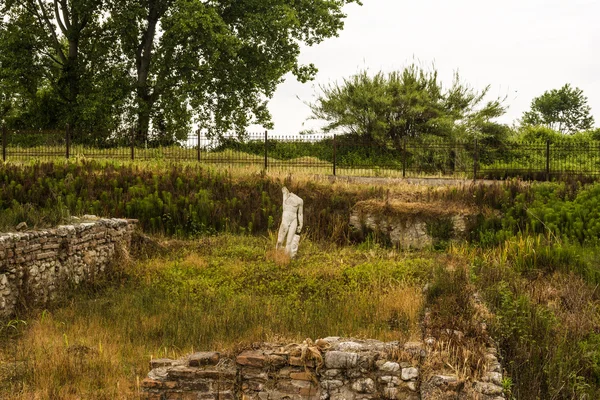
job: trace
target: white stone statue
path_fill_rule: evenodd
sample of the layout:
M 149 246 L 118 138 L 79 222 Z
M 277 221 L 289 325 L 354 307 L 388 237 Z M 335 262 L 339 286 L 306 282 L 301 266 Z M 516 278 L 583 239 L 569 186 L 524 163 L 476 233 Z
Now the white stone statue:
M 285 239 L 285 252 L 293 259 L 297 253 L 300 239 L 300 235 L 303 225 L 303 200 L 295 194 L 290 192 L 286 187 L 282 187 L 283 199 L 283 209 L 282 220 L 279 229 L 276 249 L 282 248 Z

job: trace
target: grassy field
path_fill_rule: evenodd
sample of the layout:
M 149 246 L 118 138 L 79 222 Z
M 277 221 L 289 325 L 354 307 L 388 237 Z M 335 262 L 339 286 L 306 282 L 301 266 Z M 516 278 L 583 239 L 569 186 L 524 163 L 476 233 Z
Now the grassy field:
M 438 338 L 440 357 L 423 368 L 436 367 L 470 380 L 483 373 L 479 360 L 486 346 L 497 345 L 502 356 L 508 398 L 521 399 L 553 398 L 562 399 L 596 398 L 600 391 L 600 295 L 586 270 L 598 268 L 598 248 L 546 242 L 545 238 L 514 237 L 498 246 L 483 248 L 466 244 L 453 244 L 441 253 L 429 250 L 405 252 L 381 247 L 371 242 L 349 248 L 303 241 L 298 259 L 290 262 L 273 251 L 274 237 L 256 237 L 225 234 L 192 241 L 162 239 L 152 252 L 136 254 L 136 259 L 120 260 L 109 278 L 76 290 L 48 309 L 34 311 L 3 322 L 0 331 L 0 399 L 136 399 L 151 358 L 177 357 L 201 350 L 233 351 L 259 341 L 294 342 L 333 335 L 386 340 L 422 340 L 424 310 L 428 310 L 427 334 Z M 464 336 L 447 335 L 448 329 L 462 331 Z
M 274 238 L 223 235 L 194 241 L 166 241 L 164 254 L 126 263 L 106 282 L 98 282 L 67 297 L 54 307 L 3 323 L 0 356 L 0 397 L 8 399 L 129 399 L 137 397 L 139 380 L 144 379 L 150 358 L 182 356 L 195 350 L 231 350 L 253 342 L 273 340 L 297 341 L 334 335 L 387 340 L 421 339 L 419 324 L 424 298 L 421 287 L 429 280 L 439 255 L 432 253 L 403 253 L 375 246 L 341 247 L 304 242 L 299 258 L 289 263 L 272 251 Z
M 80 288 L 46 310 L 37 310 L 0 323 L 0 397 L 8 399 L 93 399 L 136 398 L 139 380 L 147 374 L 150 357 L 173 357 L 204 349 L 229 351 L 262 340 L 294 341 L 332 335 L 378 338 L 384 340 L 422 339 L 421 320 L 428 309 L 428 332 L 445 344 L 439 364 L 468 379 L 481 373 L 478 357 L 485 346 L 498 346 L 505 371 L 507 397 L 517 399 L 600 399 L 600 212 L 600 186 L 576 182 L 528 184 L 517 181 L 491 185 L 463 185 L 436 188 L 405 183 L 334 183 L 307 174 L 263 173 L 170 165 L 167 161 L 136 162 L 61 162 L 53 164 L 4 165 L 0 167 L 0 225 L 9 226 L 24 219 L 33 226 L 48 226 L 84 213 L 139 218 L 141 227 L 158 237 L 160 252 L 134 254 L 131 260 L 121 260 L 110 279 Z M 367 236 L 366 242 L 356 243 L 349 239 L 347 223 L 353 205 L 371 199 L 383 208 L 397 201 L 446 208 L 452 206 L 488 210 L 462 243 L 448 243 L 439 250 L 407 251 L 382 247 Z M 283 183 L 305 199 L 306 232 L 299 258 L 288 264 L 272 251 Z M 447 329 L 464 332 L 464 338 L 457 341 L 444 335 Z

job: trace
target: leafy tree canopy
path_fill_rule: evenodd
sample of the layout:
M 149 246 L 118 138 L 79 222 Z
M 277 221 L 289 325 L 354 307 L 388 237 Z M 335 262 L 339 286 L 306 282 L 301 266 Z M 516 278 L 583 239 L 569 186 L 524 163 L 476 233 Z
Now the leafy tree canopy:
M 0 54 L 9 54 L 4 60 L 0 59 L 0 90 L 11 84 L 11 99 L 0 98 L 3 110 L 11 108 L 14 115 L 25 115 L 33 110 L 30 106 L 45 92 L 59 101 L 70 122 L 85 130 L 108 129 L 112 126 L 136 124 L 139 141 L 147 140 L 149 136 L 185 136 L 194 122 L 210 133 L 243 132 L 249 124 L 258 123 L 270 128 L 271 120 L 266 104 L 285 74 L 291 72 L 302 82 L 312 79 L 317 70 L 314 65 L 301 65 L 298 61 L 301 44 L 314 45 L 329 37 L 336 36 L 343 27 L 343 7 L 350 3 L 361 4 L 359 0 L 0 0 L 0 10 L 7 16 L 0 26 Z M 29 76 L 32 82 L 16 82 L 13 76 Z M 15 103 L 21 104 L 21 110 L 14 107 Z
M 587 103 L 587 98 L 579 88 L 572 88 L 570 84 L 566 84 L 561 88 L 547 91 L 542 95 L 533 99 L 531 103 L 531 109 L 524 113 L 521 121 L 523 125 L 544 126 L 564 134 L 572 134 L 576 132 L 593 128 L 594 120 L 591 114 L 591 110 Z
M 355 134 L 380 143 L 391 142 L 398 146 L 403 138 L 430 135 L 445 137 L 479 137 L 488 133 L 492 135 L 504 130 L 498 128 L 492 120 L 504 113 L 505 109 L 500 99 L 485 103 L 484 99 L 488 93 L 489 86 L 479 92 L 461 82 L 459 75 L 455 74 L 453 84 L 445 90 L 435 69 L 430 71 L 413 64 L 401 71 L 385 74 L 381 72 L 371 76 L 366 70 L 339 82 L 320 87 L 321 93 L 315 103 L 309 104 L 313 114 L 311 118 L 328 121 L 324 131 Z

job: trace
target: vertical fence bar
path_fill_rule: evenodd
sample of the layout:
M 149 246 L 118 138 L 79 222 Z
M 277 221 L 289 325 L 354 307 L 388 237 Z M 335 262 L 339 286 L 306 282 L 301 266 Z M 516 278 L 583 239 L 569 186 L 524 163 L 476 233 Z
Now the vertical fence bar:
M 7 129 L 5 125 L 3 125 L 2 128 L 2 158 L 4 162 L 6 161 L 7 141 Z
M 131 160 L 134 160 L 135 156 L 135 129 L 133 128 L 131 129 L 130 148 L 131 155 Z
M 264 137 L 264 170 L 266 171 L 268 167 L 268 132 L 269 131 L 265 130 Z
M 67 160 L 69 159 L 70 155 L 71 135 L 71 131 L 70 126 L 68 123 L 66 126 L 65 140 L 66 146 L 65 155 Z
M 547 139 L 546 142 L 546 166 L 545 171 L 546 181 L 549 181 L 550 179 L 550 140 Z
M 406 139 L 404 136 L 402 146 L 402 177 L 405 178 L 406 176 L 406 166 L 407 162 L 406 145 Z
M 201 161 L 201 131 L 199 128 L 197 131 L 197 161 Z
M 479 152 L 478 147 L 478 143 L 477 139 L 475 139 L 474 144 L 474 155 L 473 174 L 473 180 L 476 180 L 477 178 L 478 162 Z
M 333 137 L 333 176 L 336 176 L 336 165 L 337 149 L 336 138 L 336 134 L 334 134 Z

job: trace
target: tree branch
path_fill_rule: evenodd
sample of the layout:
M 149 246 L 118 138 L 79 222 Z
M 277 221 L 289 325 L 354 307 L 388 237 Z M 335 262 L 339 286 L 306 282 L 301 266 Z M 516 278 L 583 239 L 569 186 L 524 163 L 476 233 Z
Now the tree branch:
M 60 29 L 65 36 L 67 35 L 67 29 L 63 23 L 61 19 L 60 11 L 59 10 L 58 5 L 58 1 L 56 0 L 53 1 L 54 7 L 56 20 Z
M 55 48 L 59 56 L 63 63 L 66 63 L 66 58 L 63 52 L 59 41 L 53 26 L 48 17 L 45 11 L 44 6 L 41 0 L 38 0 L 39 7 L 40 7 L 43 18 L 45 22 L 45 26 L 49 29 L 53 39 L 54 39 Z M 39 19 L 41 19 L 36 9 L 35 12 Z M 41 26 L 44 26 L 43 22 Z
M 44 50 L 41 50 L 41 52 L 53 60 L 53 61 L 62 66 L 65 64 L 61 61 L 57 59 L 50 53 Z
M 61 0 L 60 2 L 63 14 L 64 23 L 68 31 L 71 27 L 70 16 L 69 14 L 68 5 L 66 0 Z

